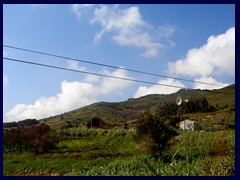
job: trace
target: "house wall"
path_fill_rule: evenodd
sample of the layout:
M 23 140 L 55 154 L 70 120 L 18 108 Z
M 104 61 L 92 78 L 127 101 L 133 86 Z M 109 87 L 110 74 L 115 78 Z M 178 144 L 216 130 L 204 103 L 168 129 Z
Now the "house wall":
M 194 122 L 189 120 L 185 120 L 185 121 L 180 122 L 180 129 L 183 130 L 199 130 L 200 128 L 200 127 L 199 123 Z

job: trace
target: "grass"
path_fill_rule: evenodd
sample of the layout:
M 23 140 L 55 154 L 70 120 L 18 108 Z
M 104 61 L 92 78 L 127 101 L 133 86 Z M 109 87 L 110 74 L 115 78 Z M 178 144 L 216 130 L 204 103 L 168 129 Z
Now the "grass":
M 175 139 L 175 143 L 171 148 L 169 153 L 173 153 L 174 152 L 181 157 L 185 157 L 187 161 L 191 161 L 197 158 L 199 158 L 203 159 L 207 156 L 232 156 L 234 155 L 235 147 L 235 131 L 231 130 L 227 131 L 207 132 L 188 131 L 184 131 L 180 133 L 182 134 Z
M 134 139 L 135 133 L 126 130 L 114 129 L 82 129 L 72 128 L 64 131 L 67 136 L 63 136 L 61 140 L 57 145 L 57 148 L 48 153 L 42 154 L 35 154 L 27 152 L 14 152 L 4 153 L 3 172 L 3 176 L 13 176 L 17 175 L 22 176 L 75 176 L 154 176 L 197 176 L 201 175 L 206 176 L 227 176 L 235 175 L 235 130 L 211 132 L 203 132 L 179 131 L 180 135 L 175 138 L 171 143 L 171 147 L 165 152 L 165 157 L 170 156 L 169 160 L 165 162 L 152 158 L 150 154 L 139 144 Z

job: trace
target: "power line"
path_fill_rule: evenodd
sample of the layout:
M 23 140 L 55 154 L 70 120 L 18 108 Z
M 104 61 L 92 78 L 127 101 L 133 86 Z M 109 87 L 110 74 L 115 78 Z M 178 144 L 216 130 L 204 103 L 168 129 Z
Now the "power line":
M 192 88 L 186 88 L 181 86 L 171 85 L 159 83 L 152 82 L 148 81 L 144 81 L 140 80 L 127 78 L 121 77 L 119 77 L 108 75 L 96 73 L 85 71 L 77 70 L 56 66 L 45 64 L 33 62 L 29 61 L 21 60 L 13 58 L 11 58 L 3 57 L 3 60 L 11 61 L 21 63 L 29 64 L 38 66 L 51 68 L 56 69 L 68 71 L 81 73 L 86 74 L 98 76 L 123 80 L 135 82 L 149 84 L 153 85 L 157 85 L 169 87 L 184 89 L 194 89 Z M 216 91 L 208 91 L 206 92 L 219 93 L 231 95 L 235 95 L 233 94 L 227 93 Z
M 126 78 L 113 76 L 102 74 L 96 73 L 85 71 L 77 70 L 55 66 L 46 64 L 38 63 L 27 61 L 11 58 L 9 58 L 3 57 L 4 60 L 12 61 L 17 62 L 28 64 L 40 66 L 45 67 L 57 69 L 69 71 L 82 73 L 87 74 L 98 76 L 106 77 L 108 78 L 112 78 L 116 79 L 129 81 L 142 83 L 154 85 L 158 85 L 171 87 L 178 88 L 185 88 L 181 86 L 178 86 L 170 85 L 158 83 L 148 81 L 144 81 L 135 79 Z
M 205 84 L 210 85 L 223 87 L 222 85 L 210 83 L 200 81 L 190 80 L 188 79 L 175 77 L 163 75 L 152 73 L 147 72 L 143 71 L 126 68 L 110 65 L 99 63 L 94 62 L 90 61 L 73 58 L 62 56 L 54 54 L 43 52 L 32 50 L 24 48 L 17 47 L 8 45 L 3 45 L 3 47 L 19 50 L 28 52 L 38 54 L 54 57 L 58 58 L 71 60 L 84 63 L 91 64 L 99 66 L 101 66 L 116 69 L 120 69 L 132 72 L 137 73 L 154 76 L 159 77 L 167 78 L 172 79 L 184 81 L 197 83 L 201 84 Z

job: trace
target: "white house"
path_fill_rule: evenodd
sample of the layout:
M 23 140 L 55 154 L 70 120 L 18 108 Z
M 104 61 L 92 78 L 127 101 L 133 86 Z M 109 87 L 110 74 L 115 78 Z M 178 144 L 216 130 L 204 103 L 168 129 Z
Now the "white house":
M 183 130 L 200 130 L 200 126 L 199 122 L 192 120 L 187 119 L 185 120 L 180 122 L 180 129 Z

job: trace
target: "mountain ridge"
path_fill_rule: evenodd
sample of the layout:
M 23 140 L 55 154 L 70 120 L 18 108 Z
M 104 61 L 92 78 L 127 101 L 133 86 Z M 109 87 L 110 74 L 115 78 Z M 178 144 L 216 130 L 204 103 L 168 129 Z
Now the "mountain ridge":
M 192 90 L 185 89 L 181 89 L 175 93 L 164 95 L 166 94 L 152 94 L 144 96 L 137 98 L 129 98 L 128 100 L 119 102 L 105 102 L 103 101 L 94 103 L 71 111 L 61 114 L 47 118 L 39 120 L 39 121 L 55 127 L 62 127 L 66 126 L 70 124 L 78 126 L 80 124 L 85 123 L 94 117 L 99 117 L 104 121 L 110 123 L 124 123 L 135 120 L 142 113 L 147 110 L 155 112 L 160 103 L 169 102 L 175 102 L 176 97 L 179 96 L 186 99 L 193 97 L 199 97 L 204 96 L 208 99 L 209 104 L 217 109 L 235 108 L 235 84 L 222 88 L 215 90 L 210 90 L 190 89 Z

